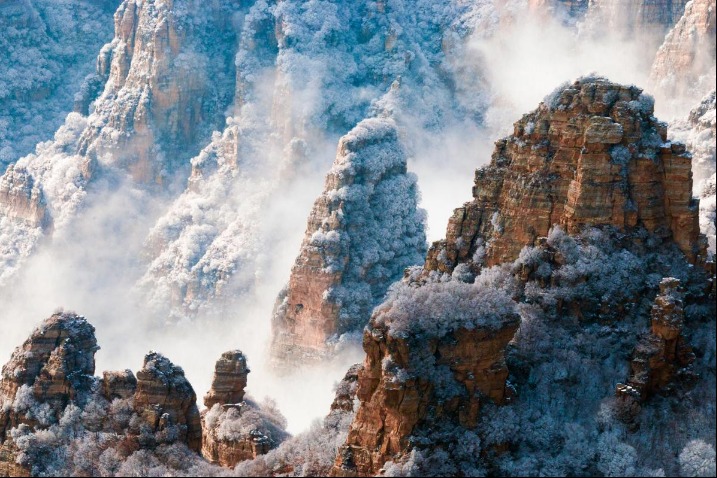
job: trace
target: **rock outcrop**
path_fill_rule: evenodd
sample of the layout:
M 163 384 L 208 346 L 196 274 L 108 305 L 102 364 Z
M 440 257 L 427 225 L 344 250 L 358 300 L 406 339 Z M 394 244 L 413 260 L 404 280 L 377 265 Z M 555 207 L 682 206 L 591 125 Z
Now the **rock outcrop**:
M 393 120 L 376 118 L 363 121 L 340 140 L 336 160 L 325 181 L 325 191 L 314 203 L 301 249 L 292 270 L 288 285 L 277 300 L 272 325 L 273 332 L 272 353 L 279 364 L 290 364 L 294 359 L 316 357 L 328 352 L 327 341 L 347 332 L 360 331 L 375 305 L 381 301 L 389 285 L 400 277 L 406 267 L 419 263 L 425 247 L 423 213 L 417 206 L 416 177 L 406 171 L 406 153 L 398 137 L 398 131 Z
M 247 365 L 244 355 L 238 350 L 223 353 L 220 359 L 216 362 L 214 375 L 211 387 L 209 391 L 204 398 L 204 404 L 207 408 L 211 408 L 216 403 L 223 405 L 228 404 L 238 404 L 242 402 L 245 394 L 244 390 L 247 384 L 247 376 L 250 371 Z
M 716 212 L 715 199 L 717 164 L 716 146 L 717 138 L 717 125 L 715 101 L 715 90 L 703 98 L 699 105 L 694 108 L 685 119 L 672 122 L 670 130 L 671 138 L 685 143 L 688 149 L 693 155 L 692 167 L 694 180 L 693 194 L 700 199 L 700 224 L 701 232 L 707 237 L 709 244 L 708 252 L 714 256 L 715 252 L 715 226 Z
M 630 364 L 630 375 L 626 383 L 617 385 L 616 392 L 618 399 L 622 401 L 622 409 L 626 412 L 622 419 L 629 421 L 634 418 L 633 414 L 640 409 L 632 404 L 643 402 L 658 392 L 663 391 L 673 386 L 678 375 L 684 376 L 692 375 L 688 367 L 695 361 L 695 356 L 683 334 L 685 314 L 683 306 L 683 293 L 680 289 L 680 281 L 674 278 L 664 278 L 660 284 L 660 293 L 656 298 L 651 313 L 651 330 L 641 337 L 633 352 Z
M 246 364 L 246 359 L 239 350 L 224 352 L 216 364 L 214 377 L 210 391 L 205 395 L 204 402 L 207 408 L 202 414 L 203 433 L 201 453 L 203 457 L 212 463 L 225 467 L 232 468 L 242 461 L 254 459 L 279 445 L 288 436 L 283 429 L 285 424 L 278 421 L 251 400 L 244 400 L 244 390 L 247 384 L 247 375 L 249 371 Z
M 365 361 L 357 376 L 360 405 L 350 429 L 345 446 L 340 449 L 332 476 L 372 476 L 378 474 L 384 464 L 406 453 L 411 445 L 410 437 L 422 429 L 429 429 L 442 422 L 473 428 L 477 424 L 482 404 L 488 400 L 500 404 L 509 399 L 511 391 L 506 382 L 508 374 L 504 358 L 505 349 L 517 330 L 519 318 L 509 297 L 488 294 L 471 284 L 450 283 L 404 284 L 393 288 L 386 302 L 377 308 L 364 334 Z
M 97 76 L 106 81 L 104 91 L 97 102 L 93 119 L 80 140 L 78 152 L 92 161 L 106 161 L 129 171 L 136 181 L 146 183 L 163 183 L 179 168 L 186 168 L 188 159 L 199 150 L 198 140 L 208 140 L 208 129 L 219 125 L 223 110 L 232 102 L 234 77 L 229 49 L 218 48 L 235 43 L 230 8 L 217 1 L 203 3 L 198 13 L 185 14 L 193 5 L 181 0 L 154 2 L 124 0 L 115 14 L 115 39 L 101 50 L 97 63 Z M 108 154 L 111 160 L 103 159 Z
M 71 441 L 81 432 L 103 434 L 103 446 L 120 448 L 125 455 L 141 449 L 151 450 L 160 444 L 182 443 L 197 453 L 201 450 L 202 431 L 195 393 L 180 368 L 158 353 L 150 352 L 136 378 L 130 370 L 104 373 L 101 379 L 94 376 L 95 366 L 94 354 L 98 349 L 93 327 L 84 318 L 73 313 L 56 313 L 35 330 L 27 341 L 15 350 L 9 362 L 3 367 L 0 385 L 0 476 L 26 476 L 55 469 L 63 464 L 58 459 L 43 452 L 49 447 L 72 447 Z
M 159 432 L 170 427 L 176 427 L 178 431 L 178 440 L 187 443 L 190 449 L 199 452 L 201 448 L 202 432 L 199 412 L 196 403 L 196 395 L 190 383 L 186 380 L 183 370 L 174 364 L 165 357 L 155 352 L 151 352 L 145 356 L 143 368 L 137 372 L 137 384 L 134 399 L 135 412 L 140 416 L 152 432 Z
M 449 221 L 445 240 L 434 243 L 428 253 L 425 269 L 450 273 L 458 263 L 466 263 L 474 269 L 514 260 L 525 245 L 532 245 L 539 236 L 547 236 L 552 225 L 560 225 L 571 234 L 586 226 L 611 226 L 628 233 L 639 228 L 674 241 L 690 261 L 695 261 L 699 253 L 699 201 L 692 198 L 691 156 L 683 144 L 667 141 L 667 125 L 652 117 L 654 102 L 637 87 L 614 84 L 603 78 L 582 78 L 572 84 L 560 88 L 546 99 L 537 109 L 514 124 L 514 134 L 497 142 L 490 165 L 475 171 L 474 200 L 457 209 Z
M 714 0 L 693 0 L 685 7 L 683 15 L 674 27 L 667 35 L 654 60 L 650 76 L 651 87 L 669 104 L 675 102 L 693 104 L 714 88 L 716 75 L 715 59 L 717 58 L 715 46 L 717 27 L 716 14 L 717 8 Z
M 11 430 L 22 425 L 33 427 L 46 426 L 48 422 L 58 420 L 71 400 L 80 403 L 87 400 L 92 388 L 95 364 L 94 355 L 99 348 L 94 335 L 94 328 L 83 317 L 70 313 L 56 313 L 35 330 L 22 346 L 17 348 L 8 363 L 3 366 L 0 384 L 0 476 L 29 476 L 30 469 L 27 463 L 18 463 L 15 458 L 18 450 L 11 435 Z
M 25 222 L 30 228 L 40 228 L 45 231 L 50 228 L 52 219 L 41 189 L 35 183 L 32 176 L 25 170 L 21 168 L 16 169 L 11 164 L 0 179 L 0 215 L 16 220 Z

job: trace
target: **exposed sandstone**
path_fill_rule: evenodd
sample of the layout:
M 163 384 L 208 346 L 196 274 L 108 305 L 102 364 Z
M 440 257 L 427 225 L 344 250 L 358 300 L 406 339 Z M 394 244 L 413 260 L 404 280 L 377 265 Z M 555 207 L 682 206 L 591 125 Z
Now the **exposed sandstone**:
M 410 446 L 410 438 L 420 427 L 429 428 L 439 420 L 470 428 L 477 426 L 481 405 L 487 400 L 500 404 L 508 400 L 511 392 L 506 382 L 508 374 L 504 358 L 505 349 L 518 328 L 518 315 L 509 310 L 481 326 L 451 329 L 450 325 L 441 333 L 434 329 L 401 331 L 395 330 L 392 322 L 403 315 L 390 300 L 378 308 L 364 334 L 365 361 L 357 376 L 358 387 L 356 395 L 360 402 L 345 445 L 339 451 L 332 476 L 372 476 L 377 474 L 385 463 L 406 453 Z M 434 312 L 444 323 L 451 324 L 450 310 L 445 315 Z M 486 312 L 471 308 L 470 313 L 477 317 Z M 422 322 L 416 317 L 410 317 L 411 323 Z M 424 313 L 433 316 L 427 309 Z
M 150 428 L 154 432 L 161 431 L 171 426 L 176 426 L 179 431 L 179 439 L 187 443 L 188 447 L 193 450 L 199 452 L 201 448 L 202 432 L 199 412 L 196 405 L 196 395 L 190 383 L 186 380 L 183 370 L 171 362 L 165 357 L 155 352 L 151 352 L 145 356 L 143 368 L 137 372 L 137 386 L 134 398 L 135 411 Z
M 344 333 L 361 330 L 372 309 L 382 298 L 390 284 L 401 277 L 406 267 L 421 262 L 425 241 L 422 211 L 417 208 L 416 178 L 406 171 L 406 153 L 399 139 L 394 120 L 377 118 L 363 121 L 340 140 L 336 160 L 325 181 L 325 191 L 314 203 L 301 249 L 292 269 L 288 286 L 277 300 L 272 325 L 273 332 L 272 353 L 278 365 L 291 365 L 294 360 L 321 356 L 329 351 L 327 341 Z
M 204 37 L 206 28 L 218 38 L 233 35 L 231 15 L 215 2 L 204 4 L 201 19 L 196 22 L 190 21 L 193 17 L 182 12 L 191 7 L 181 0 L 170 0 L 162 2 L 147 2 L 125 0 L 114 15 L 115 39 L 100 51 L 97 63 L 97 79 L 106 81 L 104 91 L 98 100 L 92 122 L 79 141 L 79 154 L 88 158 L 90 172 L 93 163 L 109 154 L 110 162 L 128 170 L 137 182 L 162 183 L 170 173 L 183 165 L 177 161 L 188 160 L 188 154 L 198 151 L 197 141 L 207 137 L 206 125 L 218 124 L 221 109 L 230 102 L 233 92 L 226 74 L 231 69 L 227 64 L 227 52 L 214 52 L 212 41 Z
M 683 15 L 665 38 L 664 42 L 658 51 L 652 66 L 650 77 L 651 86 L 669 102 L 675 98 L 684 97 L 697 101 L 705 94 L 715 87 L 715 62 L 716 55 L 715 46 L 717 26 L 716 15 L 717 9 L 714 0 L 693 0 L 685 7 Z
M 667 141 L 667 127 L 653 117 L 653 102 L 638 87 L 617 85 L 601 78 L 584 78 L 558 90 L 536 109 L 514 124 L 514 134 L 497 142 L 490 165 L 476 171 L 472 201 L 457 209 L 449 221 L 445 240 L 433 243 L 426 260 L 425 269 L 451 272 L 458 263 L 466 263 L 475 269 L 514 260 L 525 245 L 533 245 L 538 237 L 547 236 L 551 226 L 560 225 L 572 235 L 587 226 L 612 226 L 628 233 L 641 227 L 665 239 L 671 238 L 691 261 L 695 261 L 699 253 L 698 201 L 692 198 L 691 156 L 682 144 Z
M 21 167 L 16 168 L 11 164 L 0 178 L 0 214 L 10 219 L 22 221 L 31 227 L 39 227 L 44 230 L 51 228 L 52 220 L 43 196 L 42 189 L 37 186 L 31 175 Z
M 247 366 L 245 356 L 238 350 L 223 353 L 220 359 L 216 362 L 214 375 L 211 387 L 209 391 L 204 398 L 204 404 L 207 408 L 211 408 L 215 404 L 237 404 L 242 402 L 245 394 L 244 390 L 247 384 L 247 376 L 250 371 Z
M 131 370 L 127 369 L 123 371 L 107 372 L 108 371 L 103 372 L 102 385 L 102 394 L 109 402 L 116 398 L 127 399 L 134 396 L 137 388 L 137 380 Z
M 26 463 L 15 463 L 17 450 L 10 434 L 10 430 L 24 424 L 33 427 L 39 424 L 31 403 L 35 403 L 49 406 L 48 410 L 54 420 L 58 419 L 70 401 L 80 401 L 90 394 L 95 364 L 94 355 L 98 348 L 94 335 L 94 328 L 83 317 L 70 313 L 56 313 L 48 319 L 19 347 L 15 350 L 9 362 L 3 366 L 0 384 L 0 476 L 29 476 L 30 469 Z M 15 402 L 20 393 L 23 397 L 21 403 Z
M 287 436 L 283 429 L 284 425 L 265 413 L 258 404 L 244 398 L 249 370 L 244 356 L 239 350 L 224 352 L 216 364 L 214 377 L 211 388 L 205 397 L 204 402 L 207 408 L 202 414 L 202 425 L 203 431 L 201 453 L 203 457 L 212 463 L 225 467 L 232 468 L 242 461 L 254 459 L 276 447 Z

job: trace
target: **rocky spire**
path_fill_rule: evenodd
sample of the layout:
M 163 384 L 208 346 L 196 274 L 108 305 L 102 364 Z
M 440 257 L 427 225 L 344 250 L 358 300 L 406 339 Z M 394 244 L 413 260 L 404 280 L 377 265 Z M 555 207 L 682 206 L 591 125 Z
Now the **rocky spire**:
M 176 426 L 179 432 L 179 440 L 186 442 L 190 449 L 199 452 L 201 448 L 202 431 L 199 412 L 196 403 L 196 395 L 191 385 L 186 379 L 182 368 L 175 365 L 160 353 L 150 352 L 145 356 L 143 368 L 137 372 L 137 384 L 134 400 L 135 411 L 153 431 L 160 431 L 169 427 Z
M 204 404 L 207 408 L 211 408 L 215 404 L 225 405 L 226 404 L 237 404 L 242 402 L 245 394 L 244 390 L 247 384 L 247 376 L 250 371 L 247 366 L 246 359 L 240 350 L 234 350 L 223 353 L 219 360 L 217 360 L 211 388 L 204 398 Z
M 417 207 L 418 195 L 415 176 L 406 171 L 406 151 L 399 140 L 397 126 L 392 119 L 375 118 L 362 121 L 348 134 L 340 140 L 336 160 L 325 181 L 325 190 L 314 204 L 299 255 L 294 263 L 288 285 L 277 300 L 272 324 L 273 332 L 272 355 L 280 362 L 287 364 L 296 358 L 318 356 L 328 352 L 327 341 L 347 332 L 359 331 L 367 322 L 373 307 L 381 301 L 390 284 L 401 277 L 405 268 L 420 262 L 425 247 L 424 212 Z
M 232 468 L 242 461 L 254 459 L 276 447 L 288 436 L 284 429 L 283 417 L 274 415 L 275 410 L 266 411 L 263 407 L 249 399 L 244 398 L 249 370 L 244 356 L 239 349 L 223 353 L 216 363 L 212 385 L 204 400 L 207 409 L 202 412 L 202 424 L 203 432 L 201 455 L 210 462 L 225 467 Z
M 525 245 L 532 245 L 539 236 L 547 236 L 551 226 L 560 225 L 571 234 L 587 226 L 611 226 L 628 233 L 643 228 L 649 232 L 675 242 L 691 262 L 699 255 L 698 201 L 692 197 L 691 157 L 683 144 L 667 141 L 667 125 L 653 117 L 653 100 L 636 87 L 619 85 L 602 78 L 588 77 L 559 88 L 536 109 L 514 124 L 514 134 L 497 142 L 490 165 L 476 171 L 472 201 L 455 210 L 449 222 L 445 240 L 433 243 L 426 260 L 426 269 L 450 273 L 458 263 L 466 263 L 477 268 L 514 260 Z
M 94 355 L 99 348 L 94 335 L 94 328 L 82 317 L 75 314 L 62 312 L 54 314 L 40 325 L 23 344 L 15 350 L 9 362 L 3 366 L 0 384 L 0 476 L 10 476 L 25 475 L 29 471 L 14 460 L 17 451 L 10 430 L 24 424 L 33 427 L 44 421 L 59 419 L 70 401 L 81 403 L 87 399 L 92 387 L 95 366 Z

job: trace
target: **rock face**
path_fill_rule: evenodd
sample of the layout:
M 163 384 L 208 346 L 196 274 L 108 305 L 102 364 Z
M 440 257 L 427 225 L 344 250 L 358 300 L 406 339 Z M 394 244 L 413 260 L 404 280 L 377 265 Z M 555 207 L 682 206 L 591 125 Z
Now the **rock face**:
M 715 64 L 716 53 L 715 46 L 717 22 L 715 17 L 717 9 L 714 0 L 693 0 L 685 8 L 683 15 L 674 27 L 667 35 L 654 60 L 650 77 L 652 87 L 668 100 L 677 97 L 686 97 L 691 101 L 698 101 L 705 94 L 714 88 L 716 75 Z
M 487 399 L 500 404 L 509 399 L 510 390 L 506 383 L 508 374 L 503 352 L 517 330 L 519 319 L 508 297 L 488 296 L 471 284 L 448 282 L 421 285 L 401 284 L 393 289 L 386 302 L 377 308 L 364 334 L 365 360 L 357 375 L 359 407 L 349 432 L 346 444 L 340 449 L 332 476 L 375 476 L 386 462 L 400 456 L 409 450 L 411 436 L 422 429 L 430 429 L 438 423 L 451 423 L 469 428 L 476 427 L 482 405 Z
M 202 4 L 201 11 L 194 15 L 185 14 L 191 2 L 176 0 L 149 2 L 125 0 L 115 14 L 115 39 L 101 50 L 97 63 L 97 76 L 106 81 L 104 91 L 97 102 L 94 118 L 80 140 L 78 152 L 92 160 L 103 161 L 102 157 L 109 154 L 111 163 L 128 170 L 137 182 L 161 183 L 198 149 L 197 140 L 208 139 L 206 128 L 218 124 L 223 109 L 230 104 L 233 94 L 233 70 L 228 52 L 217 48 L 217 44 L 231 44 L 234 33 L 231 21 L 231 10 L 219 0 Z
M 370 119 L 362 122 L 340 141 L 335 162 L 326 179 L 324 192 L 314 203 L 300 252 L 293 267 L 288 286 L 277 299 L 272 325 L 273 332 L 272 353 L 278 362 L 287 364 L 297 358 L 319 356 L 328 351 L 327 341 L 344 333 L 359 330 L 364 326 L 372 308 L 382 299 L 389 285 L 400 277 L 406 267 L 420 262 L 425 246 L 423 212 L 417 208 L 416 177 L 406 172 L 406 154 L 400 142 L 395 123 L 389 119 Z
M 136 182 L 145 186 L 166 187 L 189 169 L 189 159 L 199 151 L 201 146 L 224 121 L 223 111 L 231 104 L 234 93 L 233 46 L 236 40 L 232 18 L 232 3 L 219 0 L 203 3 L 193 12 L 194 3 L 187 0 L 165 0 L 154 2 L 125 0 L 115 14 L 115 38 L 101 50 L 97 62 L 97 73 L 86 81 L 78 96 L 77 112 L 68 115 L 52 141 L 39 144 L 35 153 L 19 159 L 0 181 L 0 201 L 9 199 L 13 204 L 0 202 L 0 233 L 9 239 L 0 256 L 0 280 L 14 272 L 21 260 L 29 255 L 43 235 L 61 233 L 63 226 L 73 218 L 85 198 L 88 183 L 102 176 L 129 173 Z M 47 226 L 40 229 L 26 222 L 26 216 Z M 34 190 L 40 191 L 32 197 L 26 192 Z M 91 113 L 87 106 L 93 101 L 93 106 Z
M 685 315 L 682 302 L 683 293 L 680 289 L 680 281 L 673 278 L 662 279 L 659 293 L 652 308 L 651 317 L 651 331 L 641 337 L 634 350 L 631 362 L 631 372 L 626 384 L 617 384 L 617 396 L 627 402 L 643 402 L 656 393 L 671 386 L 679 372 L 690 373 L 686 368 L 695 360 L 695 356 L 683 333 Z
M 458 263 L 465 263 L 476 269 L 516 259 L 523 246 L 532 245 L 538 236 L 546 236 L 553 225 L 560 225 L 571 234 L 586 226 L 613 226 L 626 232 L 641 228 L 674 241 L 691 262 L 696 260 L 699 231 L 698 215 L 699 203 L 692 196 L 691 156 L 683 144 L 667 142 L 667 126 L 653 118 L 653 102 L 636 87 L 618 85 L 601 78 L 583 78 L 570 85 L 560 88 L 534 111 L 515 123 L 513 135 L 497 142 L 490 165 L 476 171 L 473 201 L 456 210 L 449 221 L 445 240 L 434 243 L 428 253 L 425 269 L 450 273 Z
M 689 0 L 639 0 L 627 2 L 619 0 L 590 0 L 589 5 L 587 22 L 589 26 L 598 30 L 610 29 L 624 32 L 626 34 L 647 36 L 661 39 L 667 31 L 680 19 Z
M 185 443 L 192 450 L 200 452 L 202 434 L 200 417 L 196 404 L 196 395 L 181 369 L 159 354 L 152 352 L 145 357 L 144 367 L 135 375 L 129 370 L 104 373 L 102 379 L 94 377 L 95 366 L 94 355 L 98 348 L 93 327 L 82 317 L 72 313 L 56 313 L 35 330 L 27 341 L 15 350 L 9 362 L 3 367 L 0 385 L 0 476 L 24 476 L 59 464 L 43 454 L 42 449 L 49 446 L 67 446 L 74 436 L 61 430 L 68 422 L 77 429 L 105 435 L 104 447 L 118 447 L 126 452 L 153 448 L 159 443 Z M 36 433 L 45 433 L 45 443 L 34 443 L 30 437 Z
M 260 408 L 257 404 L 250 400 L 244 400 L 244 390 L 247 384 L 248 370 L 245 357 L 239 350 L 224 352 L 216 364 L 214 377 L 210 391 L 205 395 L 204 402 L 207 408 L 202 414 L 203 433 L 201 452 L 202 456 L 213 464 L 232 468 L 242 461 L 254 459 L 276 447 L 286 436 L 281 423 L 277 423 Z
M 715 103 L 715 93 L 713 89 L 689 114 L 685 119 L 673 122 L 670 130 L 672 138 L 684 142 L 693 156 L 692 166 L 694 181 L 693 194 L 700 198 L 700 224 L 701 232 L 707 237 L 709 244 L 709 253 L 715 255 L 715 190 L 717 166 L 716 146 L 717 138 L 717 125 Z
M 149 352 L 145 357 L 143 368 L 137 372 L 137 385 L 134 399 L 135 411 L 150 428 L 154 432 L 173 426 L 178 428 L 180 441 L 186 442 L 190 449 L 199 452 L 201 448 L 202 432 L 199 412 L 196 405 L 196 395 L 191 385 L 185 378 L 183 370 L 169 361 L 166 357 L 154 352 Z
M 214 375 L 211 387 L 209 391 L 204 398 L 204 404 L 207 408 L 211 408 L 215 404 L 237 404 L 242 402 L 244 397 L 244 390 L 247 384 L 247 376 L 250 371 L 247 366 L 245 356 L 238 350 L 225 352 L 216 363 Z
M 9 431 L 21 425 L 38 426 L 43 421 L 58 419 L 70 401 L 82 402 L 91 391 L 95 364 L 94 355 L 99 348 L 94 336 L 94 328 L 82 317 L 69 313 L 57 313 L 48 319 L 32 333 L 22 346 L 17 348 L 8 363 L 3 366 L 0 386 L 0 476 L 29 476 L 29 468 L 23 464 L 16 463 L 15 456 L 17 449 Z M 38 418 L 36 407 L 44 406 L 51 417 Z
M 22 169 L 15 170 L 14 165 L 10 165 L 0 180 L 0 215 L 24 222 L 31 228 L 49 229 L 52 220 L 46 205 L 42 190 L 34 182 L 33 178 Z

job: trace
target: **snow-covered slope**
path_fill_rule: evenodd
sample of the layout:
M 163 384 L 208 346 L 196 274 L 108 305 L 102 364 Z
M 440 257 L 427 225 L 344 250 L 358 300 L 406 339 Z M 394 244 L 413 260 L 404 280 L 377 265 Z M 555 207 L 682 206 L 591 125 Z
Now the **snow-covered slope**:
M 95 65 L 96 54 L 100 47 L 112 37 L 112 16 L 120 0 L 15 0 L 0 2 L 0 72 L 0 171 L 4 171 L 7 164 L 31 152 L 37 143 L 50 139 L 68 112 L 81 108 L 81 88 L 89 89 Z

